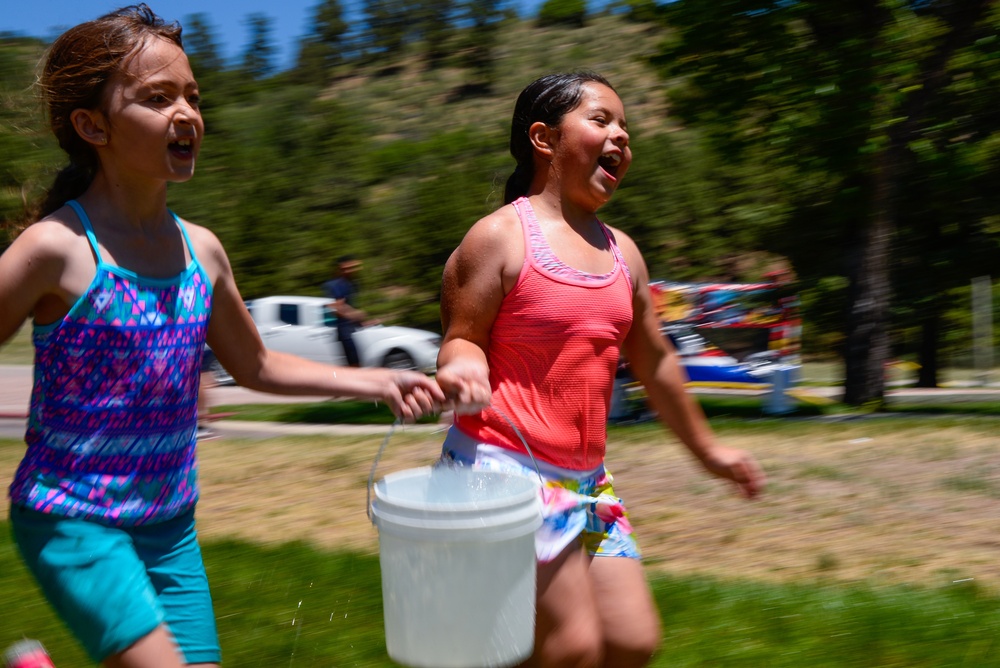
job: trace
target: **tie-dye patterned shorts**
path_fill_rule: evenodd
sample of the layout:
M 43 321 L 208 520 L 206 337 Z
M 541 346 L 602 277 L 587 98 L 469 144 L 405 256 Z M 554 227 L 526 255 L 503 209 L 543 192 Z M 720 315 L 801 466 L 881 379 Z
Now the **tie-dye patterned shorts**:
M 478 442 L 452 426 L 443 445 L 440 465 L 464 465 L 479 470 L 520 474 L 534 478 L 540 473 L 545 485 L 542 489 L 543 507 L 543 524 L 535 534 L 536 556 L 541 563 L 551 561 L 578 537 L 589 554 L 596 556 L 611 556 L 637 559 L 641 557 L 623 501 L 614 494 L 611 474 L 602 466 L 590 471 L 573 471 L 539 461 L 537 471 L 530 457 L 498 446 Z

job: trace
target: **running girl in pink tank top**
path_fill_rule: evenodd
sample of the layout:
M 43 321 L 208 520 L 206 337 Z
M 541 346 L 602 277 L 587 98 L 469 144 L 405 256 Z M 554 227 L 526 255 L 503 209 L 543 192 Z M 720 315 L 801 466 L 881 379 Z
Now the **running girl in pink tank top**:
M 624 508 L 603 465 L 607 416 L 617 357 L 623 351 L 659 417 L 710 473 L 731 480 L 747 498 L 762 491 L 764 476 L 749 453 L 718 444 L 698 404 L 687 394 L 676 351 L 661 334 L 648 287 L 648 271 L 636 245 L 624 232 L 604 225 L 595 212 L 610 199 L 627 172 L 632 158 L 623 104 L 609 82 L 593 73 L 550 74 L 528 85 L 516 100 L 509 147 L 518 164 L 506 187 L 504 206 L 474 224 L 445 266 L 441 304 L 444 339 L 439 358 L 437 382 L 456 406 L 456 422 L 445 441 L 442 457 L 479 468 L 534 473 L 534 467 L 507 418 L 516 425 L 533 448 L 546 484 L 543 494 L 545 520 L 535 539 L 539 561 L 536 642 L 528 666 L 589 665 L 646 666 L 660 639 L 659 621 Z
M 386 402 L 400 418 L 413 419 L 438 410 L 444 397 L 434 381 L 419 373 L 331 367 L 265 348 L 239 293 L 226 253 L 213 232 L 175 216 L 166 206 L 167 184 L 191 179 L 204 135 L 198 86 L 182 48 L 180 25 L 165 23 L 144 4 L 125 8 L 67 30 L 50 48 L 40 78 L 52 129 L 69 160 L 29 225 L 0 257 L 0 345 L 31 316 L 36 353 L 34 381 L 24 457 L 10 488 L 12 531 L 20 552 L 53 607 L 97 663 L 138 668 L 218 665 L 221 656 L 207 578 L 195 532 L 194 509 L 198 498 L 196 446 L 198 378 L 205 342 L 241 386 L 283 394 L 358 396 Z

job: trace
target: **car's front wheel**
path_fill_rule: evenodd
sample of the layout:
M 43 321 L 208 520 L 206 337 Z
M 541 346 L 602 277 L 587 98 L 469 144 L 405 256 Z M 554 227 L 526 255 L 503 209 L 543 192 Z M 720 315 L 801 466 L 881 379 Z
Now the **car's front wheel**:
M 416 370 L 417 366 L 412 356 L 405 351 L 396 349 L 389 352 L 385 357 L 382 363 L 382 367 L 398 370 Z

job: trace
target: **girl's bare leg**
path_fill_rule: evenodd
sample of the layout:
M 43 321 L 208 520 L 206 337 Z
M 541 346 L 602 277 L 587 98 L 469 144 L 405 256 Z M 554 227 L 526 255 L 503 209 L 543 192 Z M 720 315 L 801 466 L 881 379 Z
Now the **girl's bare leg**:
M 161 625 L 122 652 L 105 659 L 104 664 L 107 668 L 186 668 L 183 658 L 167 628 Z M 205 668 L 217 668 L 217 664 L 191 664 Z
M 590 557 L 583 552 L 577 541 L 552 561 L 538 566 L 538 591 L 535 650 L 531 658 L 522 665 L 527 668 L 552 668 L 558 666 L 571 666 L 575 668 L 598 668 L 601 664 L 602 645 L 599 622 L 588 571 Z
M 598 556 L 593 558 L 589 570 L 589 579 L 592 584 L 604 642 L 603 668 L 638 668 L 648 664 L 661 639 L 661 632 L 659 616 L 640 561 L 628 558 Z

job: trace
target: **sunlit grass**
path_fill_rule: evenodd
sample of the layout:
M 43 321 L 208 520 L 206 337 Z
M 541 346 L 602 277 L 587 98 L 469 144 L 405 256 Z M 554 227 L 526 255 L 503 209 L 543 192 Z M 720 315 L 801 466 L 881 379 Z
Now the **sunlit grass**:
M 267 547 L 227 541 L 203 544 L 225 664 L 232 666 L 393 666 L 386 656 L 382 625 L 382 607 L 377 558 L 352 554 L 330 554 L 296 543 Z M 12 547 L 5 524 L 0 539 L 0 599 L 5 600 L 5 614 L 0 617 L 0 645 L 5 646 L 22 637 L 38 638 L 47 646 L 56 666 L 82 667 L 94 665 L 50 609 Z
M 769 474 L 770 486 L 761 501 L 747 505 L 693 468 L 655 422 L 609 429 L 617 488 L 627 500 L 647 558 L 646 567 L 663 621 L 663 642 L 653 666 L 1000 666 L 995 638 L 1000 616 L 996 572 L 988 552 L 995 520 L 997 443 L 992 417 L 950 416 L 843 419 L 712 418 L 723 441 L 755 452 Z M 376 532 L 364 514 L 366 482 L 381 437 L 364 435 L 209 441 L 200 446 L 203 497 L 198 517 L 226 666 L 392 666 L 385 653 Z M 52 613 L 22 565 L 4 526 L 0 526 L 0 648 L 23 636 L 39 638 L 51 649 L 57 666 L 92 666 Z M 424 464 L 438 453 L 441 435 L 403 431 L 394 436 L 382 459 L 382 472 Z M 0 464 L 8 480 L 25 446 L 17 439 L 0 440 Z
M 820 584 L 768 585 L 697 578 L 654 578 L 653 587 L 663 620 L 663 650 L 654 666 L 758 666 L 800 668 L 804 666 L 1000 666 L 1000 653 L 996 652 L 995 626 L 1000 620 L 1000 599 L 985 595 L 970 582 L 961 582 L 945 588 L 930 590 L 906 587 L 834 586 Z
M 694 577 L 653 576 L 651 583 L 663 622 L 662 645 L 652 666 L 759 666 L 800 668 L 804 666 L 998 666 L 1000 661 L 995 632 L 1000 624 L 1000 599 L 985 594 L 969 581 L 934 589 L 810 583 L 781 585 Z M 203 544 L 226 666 L 394 666 L 385 653 L 380 576 L 377 556 L 325 552 L 297 542 L 269 547 L 230 541 L 209 541 Z M 93 666 L 44 601 L 17 556 L 4 525 L 0 534 L 0 599 L 5 600 L 5 614 L 0 617 L 0 645 L 5 646 L 24 636 L 42 639 L 58 666 Z

